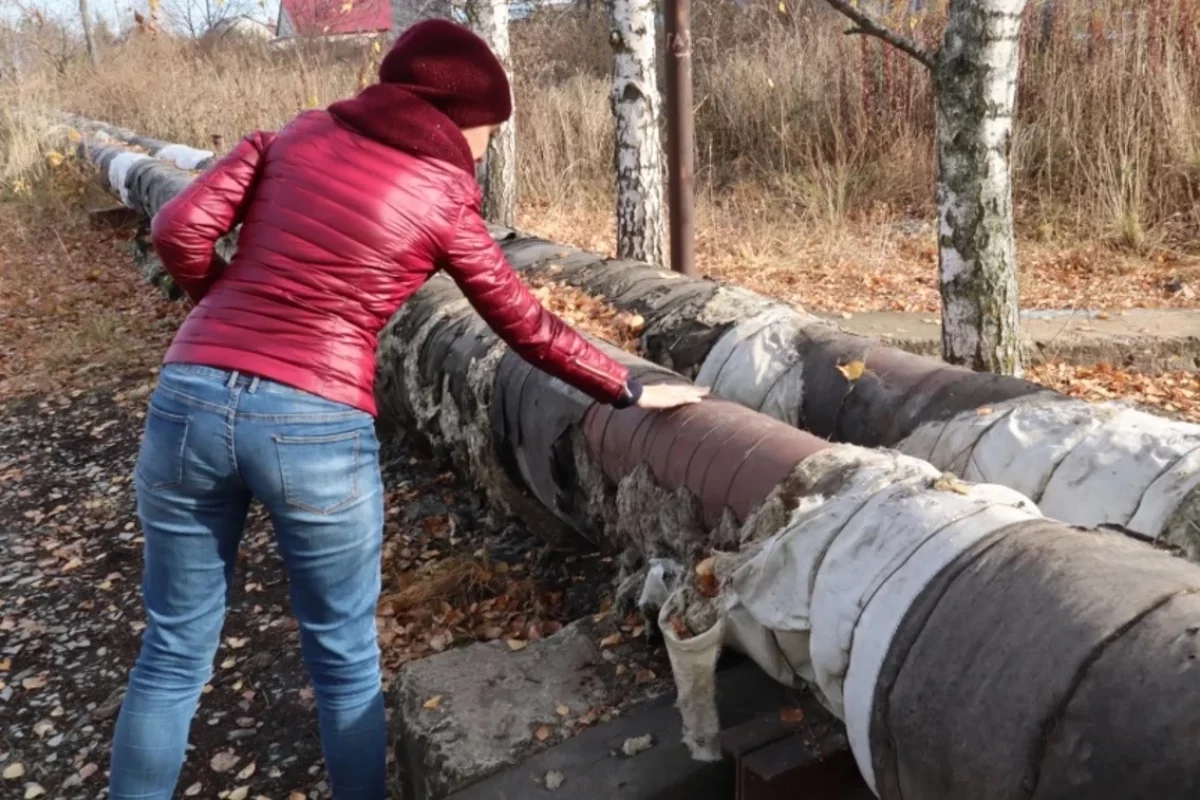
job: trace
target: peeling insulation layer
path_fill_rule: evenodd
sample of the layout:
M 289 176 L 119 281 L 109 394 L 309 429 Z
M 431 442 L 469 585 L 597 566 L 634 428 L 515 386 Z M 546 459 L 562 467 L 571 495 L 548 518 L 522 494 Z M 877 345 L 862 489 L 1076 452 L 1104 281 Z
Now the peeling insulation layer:
M 963 470 L 972 461 L 997 465 L 1019 457 L 1022 465 L 1034 460 L 1033 452 L 1061 450 L 1066 442 L 1082 444 L 1081 454 L 1097 453 L 1113 443 L 1090 419 L 1123 412 L 1119 404 L 1089 404 L 1086 414 L 1056 410 L 1060 403 L 1074 410 L 1080 403 L 1027 381 L 972 372 L 845 333 L 831 323 L 740 288 L 691 279 L 637 262 L 613 260 L 495 226 L 491 229 L 513 266 L 548 280 L 561 281 L 644 317 L 643 351 L 650 360 L 712 387 L 716 394 L 827 439 L 859 445 L 895 447 L 926 459 L 939 468 L 973 478 Z M 1114 453 L 1152 452 L 1134 478 L 1125 467 L 1078 465 L 1080 481 L 1071 491 L 1057 492 L 1046 513 L 1075 524 L 1124 526 L 1137 533 L 1184 547 L 1193 557 L 1200 557 L 1200 469 L 1195 458 L 1170 459 L 1180 443 L 1200 437 L 1200 426 L 1129 411 L 1158 422 L 1141 424 L 1136 437 L 1125 436 Z M 929 429 L 944 431 L 949 442 L 976 429 L 971 418 L 979 410 L 1018 400 L 1058 419 L 1045 430 L 1025 428 L 1022 449 L 1005 443 L 1004 437 L 992 436 L 970 448 L 966 458 L 962 447 L 925 447 Z M 110 185 L 150 215 L 189 175 L 185 172 L 153 179 L 133 192 L 122 184 L 149 170 L 126 159 L 110 177 Z M 1045 469 L 991 468 L 988 479 L 1040 498 L 1025 479 Z M 101 124 L 79 122 L 113 141 L 140 143 L 150 152 L 159 152 L 165 144 Z M 1155 464 L 1162 464 L 1163 475 L 1147 479 Z
M 69 114 L 61 114 L 56 121 L 80 132 L 99 137 L 106 137 L 127 147 L 141 150 L 147 155 L 172 164 L 185 171 L 194 171 L 206 169 L 214 159 L 214 152 L 143 136 L 123 128 Z
M 1026 381 L 971 372 L 844 333 L 829 323 L 741 289 L 686 278 L 629 262 L 612 261 L 496 227 L 493 231 L 514 266 L 576 286 L 646 318 L 643 346 L 648 357 L 694 377 L 717 394 L 818 435 L 858 445 L 897 447 L 971 480 L 999 483 L 1035 497 L 1047 514 L 1075 524 L 1120 526 L 1183 548 L 1194 558 L 1200 558 L 1200 455 L 1186 455 L 1200 445 L 1200 426 L 1128 409 L 1117 403 L 1091 404 L 1073 400 Z M 1023 418 L 1019 433 L 1003 427 L 965 447 L 958 440 L 974 431 L 989 408 L 1016 403 L 1045 424 L 1034 424 Z M 1060 469 L 1055 454 L 1065 458 L 1064 471 L 1046 500 L 1039 489 Z M 1117 420 L 1103 427 L 1096 420 L 1110 418 Z
M 403 307 L 380 337 L 378 390 L 384 424 L 401 425 L 473 478 L 493 503 L 550 536 L 569 531 L 624 554 L 623 570 L 639 602 L 657 607 L 678 681 L 680 710 L 694 756 L 710 757 L 717 728 L 711 677 L 721 647 L 738 646 L 782 682 L 808 682 L 842 720 L 859 766 L 880 797 L 934 800 L 1107 797 L 1190 800 L 1200 794 L 1200 761 L 1193 756 L 1200 704 L 1187 702 L 1200 677 L 1200 567 L 1124 536 L 1049 522 L 1026 495 L 1004 486 L 965 483 L 912 456 L 832 444 L 731 401 L 713 400 L 667 413 L 600 406 L 520 360 L 482 324 L 450 280 L 436 276 Z M 1196 452 L 1140 419 L 1104 436 L 1110 444 L 1146 436 L 1170 443 L 1139 461 L 1129 474 L 1157 473 L 1155 493 L 1174 498 Z M 152 160 L 119 167 L 132 207 L 152 209 L 179 171 Z M 961 458 L 954 446 L 978 443 L 992 431 L 947 424 L 938 435 L 923 434 L 931 449 Z M 610 347 L 609 352 L 646 381 L 680 380 L 662 368 Z M 679 305 L 698 291 L 738 293 L 664 278 L 659 287 Z M 770 347 L 770 319 L 743 335 L 762 354 Z M 1087 458 L 1069 435 L 1061 469 Z M 106 146 L 86 146 L 88 157 L 115 162 Z M 1057 483 L 1021 476 L 1048 497 Z M 691 337 L 688 348 L 714 347 L 719 337 Z M 1001 420 L 1030 401 L 992 410 Z M 1094 420 L 1097 432 L 1120 416 Z
M 1010 486 L 1032 499 L 1047 516 L 1089 526 L 1114 525 L 1154 537 L 1160 542 L 1180 549 L 1190 558 L 1200 561 L 1200 426 L 1182 424 L 1115 404 L 1096 404 L 1075 400 L 1044 402 L 1024 398 L 925 424 L 898 445 L 901 451 L 944 467 L 967 480 Z

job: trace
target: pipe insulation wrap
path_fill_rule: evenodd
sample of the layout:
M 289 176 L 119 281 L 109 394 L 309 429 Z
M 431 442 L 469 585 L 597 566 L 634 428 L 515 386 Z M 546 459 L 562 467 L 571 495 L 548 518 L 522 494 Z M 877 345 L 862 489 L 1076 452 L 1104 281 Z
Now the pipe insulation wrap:
M 703 756 L 713 727 L 708 665 L 716 660 L 713 639 L 743 649 L 780 681 L 807 681 L 845 722 L 854 757 L 882 798 L 1037 800 L 1107 797 L 1182 800 L 1200 795 L 1200 762 L 1192 752 L 1200 724 L 1200 703 L 1188 702 L 1200 677 L 1200 567 L 1124 536 L 1074 527 L 1044 518 L 1029 498 L 1009 487 L 965 483 L 910 455 L 831 444 L 732 402 L 716 399 L 665 414 L 597 405 L 513 355 L 482 323 L 450 280 L 431 279 L 396 315 L 381 335 L 377 383 L 382 421 L 407 426 L 474 479 L 492 502 L 522 517 L 537 530 L 571 530 L 611 550 L 633 548 L 642 566 L 627 582 L 644 598 L 680 615 L 697 635 L 673 642 L 675 657 L 686 656 L 689 739 Z M 112 146 L 89 139 L 83 149 L 105 179 L 121 178 L 131 206 L 151 214 L 186 177 L 153 158 L 114 172 Z M 1019 403 L 949 416 L 936 436 L 925 435 L 932 452 L 951 440 L 974 447 L 992 428 L 978 429 L 986 416 L 1002 420 L 1036 405 Z M 735 297 L 740 293 L 676 278 L 659 278 L 643 297 L 679 313 L 700 295 Z M 1162 464 L 1160 493 L 1169 497 L 1186 443 L 1145 428 L 1168 448 L 1134 470 L 1141 475 Z M 930 384 L 943 408 L 979 399 L 940 391 L 956 383 L 935 372 L 922 379 L 905 357 L 894 362 L 906 381 Z M 648 382 L 681 379 L 664 369 L 610 347 L 608 351 Z M 700 592 L 691 566 L 714 550 L 718 593 Z M 681 329 L 676 353 L 707 354 L 720 338 Z M 770 320 L 742 338 L 766 352 Z M 1054 417 L 1071 431 L 1103 427 L 1125 411 L 1079 425 Z M 801 355 L 831 359 L 846 348 L 835 342 Z M 801 369 L 806 396 L 818 377 Z M 612 276 L 631 269 L 610 264 L 599 268 Z M 641 277 L 623 290 L 634 294 L 647 286 Z M 1075 403 L 1050 398 L 1048 407 L 1076 407 Z M 830 340 L 801 327 L 799 336 Z
M 1030 494 L 1048 514 L 1075 524 L 1118 525 L 1184 549 L 1192 558 L 1200 558 L 1200 465 L 1188 453 L 1200 446 L 1200 426 L 1133 410 L 1120 403 L 1091 403 L 1066 397 L 1026 381 L 965 370 L 842 332 L 829 322 L 738 288 L 686 278 L 630 262 L 614 261 L 494 227 L 511 262 L 520 268 L 608 298 L 617 308 L 641 314 L 647 322 L 642 341 L 649 359 L 689 374 L 721 396 L 833 440 L 862 445 L 896 447 L 971 480 L 1000 483 Z M 988 437 L 971 439 L 971 447 L 946 446 L 974 433 L 993 408 L 1026 408 L 1019 430 L 998 425 Z M 1047 499 L 1029 489 L 1046 483 L 1054 485 Z M 1056 457 L 1039 463 L 1034 452 L 1054 452 Z M 856 363 L 862 368 L 858 377 L 844 367 Z M 1066 471 L 1059 480 L 1051 480 L 1060 467 Z M 1121 424 L 1133 430 L 1115 434 Z M 1120 422 L 1099 424 L 1119 415 Z
M 867 446 L 891 446 L 973 481 L 1002 483 L 1029 495 L 1050 515 L 1074 524 L 1123 526 L 1181 549 L 1191 558 L 1200 559 L 1200 439 L 1200 426 L 1125 408 L 1122 404 L 1078 402 L 1025 381 L 971 372 L 841 332 L 830 323 L 743 289 L 690 279 L 634 262 L 611 260 L 500 228 L 493 229 L 512 264 L 609 298 L 620 309 L 638 312 L 647 320 L 643 342 L 650 360 L 691 375 L 721 396 L 827 438 Z M 987 436 L 979 436 L 980 413 L 1000 404 L 1027 409 L 1009 424 L 994 425 Z M 70 118 L 119 141 L 145 144 L 156 153 L 168 145 L 111 126 Z M 838 367 L 861 361 L 863 375 L 853 380 Z M 985 412 L 984 427 L 995 421 Z

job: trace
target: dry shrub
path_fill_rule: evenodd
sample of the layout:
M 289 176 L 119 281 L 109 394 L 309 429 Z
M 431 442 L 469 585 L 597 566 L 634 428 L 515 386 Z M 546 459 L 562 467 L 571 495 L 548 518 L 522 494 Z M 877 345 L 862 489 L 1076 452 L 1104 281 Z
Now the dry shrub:
M 703 200 L 724 208 L 741 195 L 770 195 L 769 214 L 780 223 L 831 224 L 878 215 L 931 215 L 933 176 L 933 101 L 928 74 L 910 59 L 872 39 L 844 36 L 846 24 L 819 2 L 697 0 L 695 8 L 696 139 Z M 1098 229 L 1130 248 L 1200 239 L 1200 0 L 1031 0 L 1027 12 L 1014 147 L 1019 220 L 1031 231 L 1094 236 Z M 105 46 L 103 67 L 94 74 L 80 57 L 43 57 L 15 81 L 0 81 L 0 180 L 8 186 L 41 164 L 38 132 L 20 118 L 23 108 L 59 106 L 170 139 L 208 147 L 215 133 L 228 141 L 254 128 L 278 126 L 298 111 L 352 92 L 374 69 L 378 56 L 369 46 L 335 48 L 313 44 L 287 54 L 250 44 L 205 48 L 163 35 L 139 35 Z M 602 3 L 545 12 L 513 26 L 521 184 L 525 206 L 565 214 L 612 207 L 611 117 L 607 79 L 609 51 Z M 901 0 L 887 3 L 891 23 L 935 47 L 944 22 L 945 2 L 930 2 L 918 16 L 908 16 Z M 34 38 L 36 30 L 8 31 L 8 37 Z

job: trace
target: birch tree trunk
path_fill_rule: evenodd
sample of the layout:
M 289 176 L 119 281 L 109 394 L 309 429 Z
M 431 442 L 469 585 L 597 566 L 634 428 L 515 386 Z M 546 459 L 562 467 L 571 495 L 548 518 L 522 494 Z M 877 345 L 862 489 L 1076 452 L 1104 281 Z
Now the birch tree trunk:
M 666 258 L 666 234 L 662 160 L 659 121 L 661 102 L 658 89 L 656 59 L 656 8 L 653 0 L 609 0 L 611 43 L 614 51 L 611 101 L 615 120 L 614 160 L 617 178 L 617 256 L 663 265 Z
M 516 144 L 515 116 L 492 137 L 480 179 L 484 198 L 484 217 L 491 222 L 507 226 L 514 226 L 517 199 Z M 508 0 L 473 0 L 468 8 L 471 23 L 479 35 L 487 41 L 508 72 L 511 84 L 511 69 L 509 35 L 510 8 Z
M 95 69 L 99 67 L 99 59 L 92 26 L 89 4 L 89 0 L 79 0 L 79 9 L 86 47 L 92 67 Z
M 1018 75 L 1021 16 L 1028 0 L 950 0 L 947 28 L 938 52 L 930 53 L 917 42 L 889 28 L 861 8 L 857 0 L 825 0 L 831 6 L 856 24 L 850 33 L 873 36 L 910 55 L 932 71 L 937 105 L 937 134 L 939 229 L 939 270 L 942 301 L 943 359 L 952 364 L 1005 375 L 1020 375 L 1018 282 L 1014 243 L 1010 160 L 1012 123 Z
M 940 284 L 942 299 L 943 358 L 950 363 L 1001 374 L 1020 375 L 1018 282 L 1015 258 L 1010 160 L 1012 123 L 1017 85 L 1021 15 L 1027 0 L 953 0 L 943 43 L 935 58 L 934 77 L 937 101 L 937 132 Z

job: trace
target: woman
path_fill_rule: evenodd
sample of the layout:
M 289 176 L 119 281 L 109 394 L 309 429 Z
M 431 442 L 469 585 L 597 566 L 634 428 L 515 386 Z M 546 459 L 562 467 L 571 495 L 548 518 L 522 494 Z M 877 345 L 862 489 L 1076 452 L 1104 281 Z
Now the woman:
M 478 312 L 513 349 L 533 364 L 604 403 L 662 409 L 699 401 L 705 392 L 690 386 L 646 386 L 539 305 L 508 266 L 480 216 L 480 193 L 473 174 L 493 132 L 511 116 L 511 93 L 503 67 L 481 39 L 454 23 L 435 19 L 416 25 L 399 38 L 380 66 L 380 82 L 328 109 L 303 113 L 277 133 L 254 133 L 161 209 L 152 223 L 153 242 L 167 270 L 196 305 L 174 339 L 148 410 L 144 440 L 135 473 L 139 516 L 145 533 L 144 593 L 148 624 L 115 732 L 110 785 L 112 800 L 170 798 L 184 758 L 189 725 L 216 652 L 244 521 L 253 496 L 267 506 L 288 573 L 293 610 L 300 624 L 302 652 L 314 685 L 325 761 L 336 800 L 376 800 L 385 796 L 385 722 L 375 625 L 384 508 L 373 423 L 376 335 L 401 304 L 439 268 L 450 273 Z M 228 266 L 214 253 L 217 240 L 241 224 L 238 253 Z

